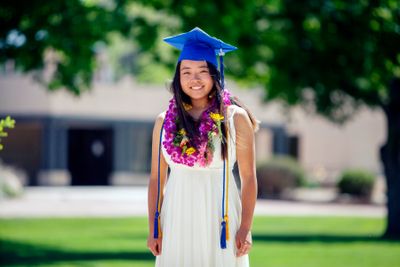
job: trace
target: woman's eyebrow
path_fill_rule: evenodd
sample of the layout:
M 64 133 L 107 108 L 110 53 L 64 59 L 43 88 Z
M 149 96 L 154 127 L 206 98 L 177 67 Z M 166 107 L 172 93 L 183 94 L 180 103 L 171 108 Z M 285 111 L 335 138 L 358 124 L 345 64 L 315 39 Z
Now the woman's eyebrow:
M 191 69 L 193 68 L 186 66 L 182 66 L 180 70 L 183 71 L 181 70 Z M 203 68 L 208 69 L 208 66 L 206 65 L 202 65 L 197 67 L 198 68 Z

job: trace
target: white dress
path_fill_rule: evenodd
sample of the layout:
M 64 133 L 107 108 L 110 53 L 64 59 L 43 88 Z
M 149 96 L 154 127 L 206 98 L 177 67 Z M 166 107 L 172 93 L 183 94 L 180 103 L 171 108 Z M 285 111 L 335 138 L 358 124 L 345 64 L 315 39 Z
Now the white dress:
M 215 149 L 212 163 L 206 168 L 197 165 L 191 167 L 173 162 L 162 145 L 162 152 L 171 170 L 165 187 L 164 198 L 161 209 L 162 247 L 161 254 L 156 257 L 156 266 L 171 267 L 244 267 L 249 266 L 248 255 L 236 257 L 235 235 L 240 225 L 241 215 L 241 204 L 239 192 L 232 173 L 233 164 L 236 160 L 235 131 L 233 116 L 238 107 L 230 106 L 232 111 L 228 119 L 230 131 L 230 143 L 228 144 L 230 172 L 229 185 L 229 210 L 228 208 L 230 238 L 227 242 L 227 249 L 220 249 L 220 240 L 222 209 L 223 161 L 220 156 L 221 150 L 219 138 L 214 139 Z

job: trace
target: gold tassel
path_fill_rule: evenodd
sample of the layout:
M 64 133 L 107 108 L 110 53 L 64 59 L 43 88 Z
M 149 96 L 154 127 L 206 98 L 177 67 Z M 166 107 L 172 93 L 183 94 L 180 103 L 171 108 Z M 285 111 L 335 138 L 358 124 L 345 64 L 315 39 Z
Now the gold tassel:
M 229 235 L 230 237 L 229 232 L 229 224 L 228 220 L 229 222 L 228 215 L 226 215 L 225 214 L 224 219 L 226 223 L 226 240 L 229 240 Z
M 161 239 L 162 235 L 161 222 L 160 215 L 158 218 L 158 230 L 159 236 Z
M 224 219 L 226 223 L 226 240 L 229 240 L 229 235 L 230 237 L 229 230 L 229 220 L 228 216 L 229 198 L 229 176 L 230 172 L 229 163 L 229 151 L 228 147 L 229 135 L 229 128 L 227 123 L 226 128 L 226 134 L 227 146 L 226 165 L 226 186 L 225 184 L 226 190 L 226 196 L 225 203 L 226 207 L 225 209 L 226 215 L 225 213 Z

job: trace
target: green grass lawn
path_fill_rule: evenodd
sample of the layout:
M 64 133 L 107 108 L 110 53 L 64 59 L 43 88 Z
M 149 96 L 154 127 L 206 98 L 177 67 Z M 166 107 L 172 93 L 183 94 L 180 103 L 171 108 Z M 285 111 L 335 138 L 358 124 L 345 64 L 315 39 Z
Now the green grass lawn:
M 57 219 L 0 219 L 0 266 L 154 266 L 154 258 L 146 249 L 147 226 L 147 218 L 79 218 Z M 254 246 L 250 256 L 251 266 L 282 267 L 362 267 L 389 267 L 400 266 L 400 242 L 382 240 L 378 237 L 384 229 L 384 220 L 377 218 L 319 217 L 255 217 L 253 232 Z

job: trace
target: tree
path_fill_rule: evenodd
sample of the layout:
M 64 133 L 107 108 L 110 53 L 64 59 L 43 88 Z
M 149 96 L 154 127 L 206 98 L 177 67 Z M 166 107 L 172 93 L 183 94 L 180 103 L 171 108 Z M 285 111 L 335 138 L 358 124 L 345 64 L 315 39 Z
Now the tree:
M 52 90 L 64 86 L 72 92 L 78 94 L 89 87 L 95 65 L 95 44 L 99 42 L 107 43 L 107 35 L 114 30 L 126 34 L 131 29 L 125 16 L 124 7 L 125 1 L 103 1 L 104 5 L 99 1 L 82 1 L 78 0 L 60 1 L 45 1 L 37 0 L 27 1 L 15 0 L 9 1 L 5 0 L 0 6 L 0 52 L 0 64 L 12 58 L 18 68 L 25 72 L 43 69 L 44 62 L 44 53 L 50 48 L 57 54 L 57 69 L 54 75 L 47 85 Z
M 42 53 L 49 44 L 62 54 L 55 80 L 50 84 L 52 88 L 65 85 L 77 94 L 82 90 L 81 86 L 89 83 L 94 64 L 91 48 L 95 41 L 105 40 L 108 32 L 116 31 L 132 37 L 140 44 L 140 52 L 149 54 L 154 61 L 163 63 L 173 69 L 175 62 L 165 55 L 170 51 L 157 49 L 161 32 L 163 37 L 168 31 L 159 31 L 166 28 L 164 19 L 153 20 L 139 14 L 129 17 L 129 7 L 133 4 L 140 4 L 158 12 L 179 19 L 179 26 L 174 33 L 186 31 L 197 25 L 212 35 L 223 36 L 224 41 L 234 44 L 241 49 L 226 57 L 227 73 L 242 81 L 258 84 L 265 87 L 267 100 L 282 99 L 290 105 L 301 105 L 335 122 L 344 123 L 363 105 L 384 110 L 387 120 L 387 141 L 380 151 L 387 183 L 388 215 L 385 237 L 400 239 L 400 43 L 400 3 L 396 0 L 374 0 L 366 1 L 344 0 L 258 0 L 234 1 L 194 0 L 190 1 L 172 0 L 121 0 L 111 1 L 89 0 L 55 1 L 41 5 L 43 1 L 35 0 L 28 4 L 5 1 L 0 8 L 0 18 L 5 24 L 1 26 L 0 45 L 1 62 L 11 57 L 27 71 L 40 67 Z M 70 41 L 81 36 L 84 43 Z M 26 40 L 19 46 L 21 35 Z
M 313 108 L 319 113 L 336 122 L 344 122 L 362 105 L 380 108 L 384 111 L 387 121 L 387 139 L 380 152 L 387 183 L 388 215 L 385 237 L 399 239 L 400 235 L 400 30 L 400 3 L 396 1 L 332 1 L 328 0 L 320 1 L 307 0 L 301 1 L 283 0 L 277 15 L 271 21 L 271 35 L 264 36 L 274 54 L 266 62 L 271 67 L 270 80 L 267 86 L 268 98 L 282 98 L 291 104 L 301 104 Z
M 93 75 L 97 67 L 96 54 L 103 51 L 105 46 L 110 59 L 109 65 L 113 65 L 115 77 L 118 78 L 126 74 L 134 74 L 139 80 L 152 81 L 162 78 L 170 70 L 165 68 L 172 65 L 172 60 L 168 60 L 169 48 L 156 46 L 161 43 L 160 38 L 175 31 L 179 22 L 175 16 L 168 16 L 149 6 L 145 7 L 137 1 L 129 0 L 73 0 L 65 1 L 61 0 L 49 1 L 34 0 L 28 2 L 19 0 L 13 1 L 5 0 L 0 6 L 0 64 L 13 59 L 18 70 L 25 72 L 35 72 L 35 78 L 51 90 L 64 88 L 77 95 L 90 88 Z M 46 54 L 52 54 L 51 58 L 57 67 L 55 72 L 49 80 L 42 75 L 46 59 Z M 158 76 L 150 72 L 150 68 L 158 70 Z

